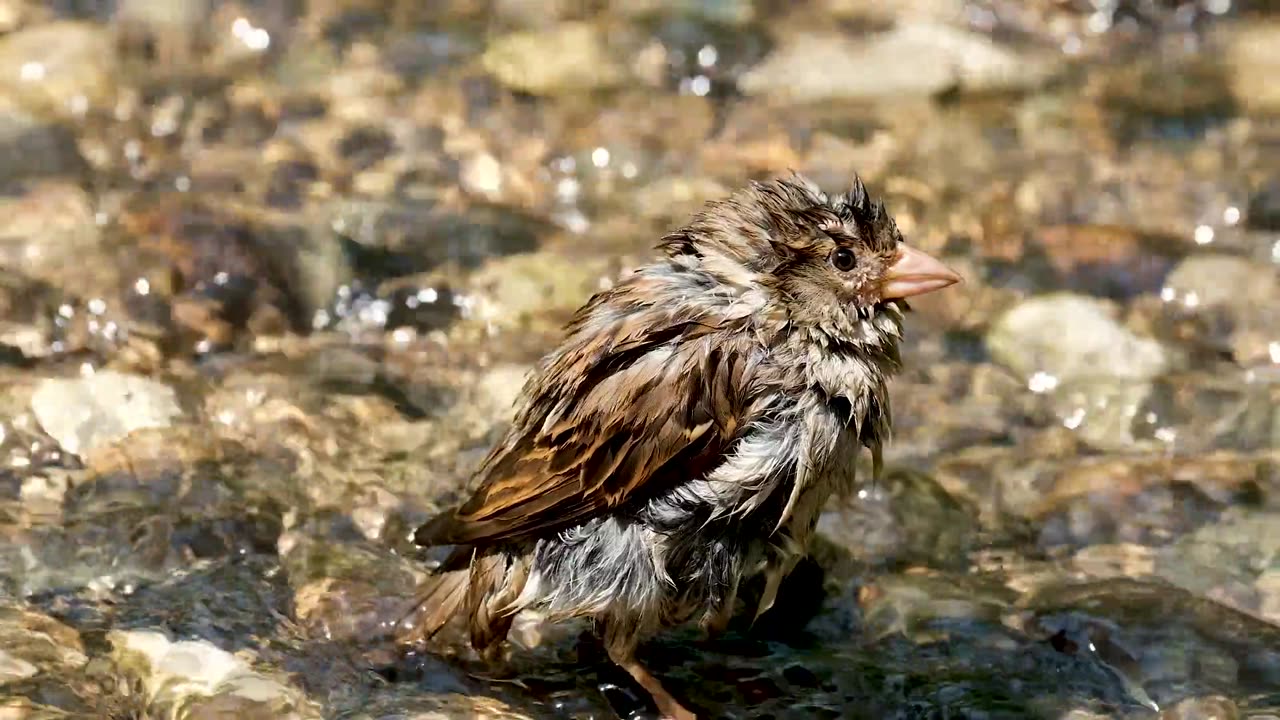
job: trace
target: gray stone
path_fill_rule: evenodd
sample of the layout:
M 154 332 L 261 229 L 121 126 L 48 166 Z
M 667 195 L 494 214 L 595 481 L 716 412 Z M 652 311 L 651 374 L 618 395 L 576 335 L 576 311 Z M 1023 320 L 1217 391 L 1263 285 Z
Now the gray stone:
M 130 631 L 113 631 L 108 634 L 116 659 L 123 668 L 140 679 L 152 705 L 185 709 L 193 714 L 207 703 L 224 710 L 234 707 L 253 711 L 252 716 L 289 718 L 298 720 L 321 717 L 319 709 L 298 690 L 280 680 L 255 671 L 245 659 L 203 640 L 174 642 L 159 631 L 134 630 Z M 275 715 L 259 714 L 269 708 Z
M 96 271 L 85 267 L 84 258 L 93 256 L 100 251 L 101 229 L 95 221 L 95 213 L 91 198 L 74 183 L 44 182 L 32 186 L 25 195 L 12 199 L 0 197 L 0 266 L 22 274 L 74 292 L 86 291 L 84 279 Z M 0 140 L 0 154 L 6 149 Z M 0 117 L 0 127 L 6 122 Z
M 1163 372 L 1170 364 L 1167 350 L 1155 340 L 1140 336 L 1120 324 L 1107 304 L 1094 298 L 1067 293 L 1056 293 L 1031 298 L 1014 307 L 996 320 L 985 339 L 992 358 L 1029 381 L 1041 381 L 1048 389 L 1073 380 L 1098 377 L 1118 378 L 1138 382 L 1151 379 Z
M 0 90 L 17 99 L 30 110 L 67 119 L 80 118 L 88 109 L 108 107 L 115 99 L 115 51 L 111 32 L 104 27 L 85 22 L 71 21 L 56 21 L 26 28 L 0 39 Z
M 1280 22 L 1273 21 L 1265 22 L 1238 23 L 1229 28 L 1224 55 L 1226 65 L 1231 75 L 1230 81 L 1235 97 L 1245 106 L 1255 110 L 1270 111 L 1280 109 L 1280 85 L 1274 80 L 1280 73 L 1280 55 L 1275 51 L 1280 45 Z
M 1180 313 L 1194 314 L 1212 312 L 1226 317 L 1227 323 L 1207 323 L 1211 332 L 1223 331 L 1220 336 L 1205 338 L 1209 343 L 1228 348 L 1237 361 L 1245 365 L 1266 365 L 1274 363 L 1273 352 L 1280 339 L 1280 275 L 1276 269 L 1235 256 L 1216 254 L 1203 254 L 1188 257 L 1169 274 L 1161 291 L 1161 297 Z
M 139 429 L 168 427 L 181 413 L 174 391 L 164 384 L 141 377 L 108 370 L 73 379 L 46 379 L 36 388 L 31 401 L 32 409 L 40 426 L 68 452 L 78 454 L 116 441 Z
M 503 84 L 517 90 L 534 94 L 547 95 L 587 91 L 615 86 L 625 81 L 626 73 L 618 59 L 611 54 L 610 45 L 603 31 L 594 25 L 578 22 L 567 22 L 546 31 L 520 31 L 494 39 L 482 58 L 483 66 Z
M 55 176 L 75 176 L 87 170 L 87 165 L 79 153 L 74 136 L 70 129 L 59 124 L 46 122 L 28 113 L 12 108 L 0 108 L 0 184 L 28 178 Z
M 739 79 L 740 88 L 749 95 L 765 95 L 802 103 L 844 99 L 857 100 L 916 95 L 931 95 L 955 88 L 969 93 L 1020 89 L 1032 86 L 1046 78 L 1049 68 L 1043 61 L 1023 56 L 994 44 L 990 39 L 940 24 L 924 22 L 902 26 L 862 41 L 837 34 L 796 36 Z

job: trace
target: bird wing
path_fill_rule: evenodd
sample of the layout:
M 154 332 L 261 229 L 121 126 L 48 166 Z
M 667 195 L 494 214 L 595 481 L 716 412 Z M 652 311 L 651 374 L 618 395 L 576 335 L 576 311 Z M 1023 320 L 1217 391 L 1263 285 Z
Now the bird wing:
M 586 307 L 570 330 L 570 338 L 525 389 L 529 399 L 503 442 L 499 443 L 480 467 L 481 483 L 468 502 L 453 512 L 445 512 L 416 531 L 418 545 L 486 544 L 571 525 L 711 470 L 753 416 L 751 383 L 761 354 L 746 332 L 721 332 L 723 324 L 662 307 L 628 308 L 628 312 L 599 311 L 604 299 Z

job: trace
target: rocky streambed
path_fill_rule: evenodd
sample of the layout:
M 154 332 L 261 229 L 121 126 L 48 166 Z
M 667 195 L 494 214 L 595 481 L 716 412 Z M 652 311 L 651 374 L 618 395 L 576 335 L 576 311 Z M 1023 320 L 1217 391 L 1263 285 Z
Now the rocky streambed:
M 517 623 L 513 657 L 501 668 L 483 666 L 454 636 L 422 656 L 396 655 L 382 639 L 428 565 L 407 540 L 411 527 L 464 493 L 470 470 L 505 424 L 522 378 L 583 299 L 647 258 L 655 239 L 701 204 L 755 178 L 796 169 L 837 190 L 857 171 L 886 201 L 911 241 L 962 270 L 966 283 L 915 305 L 894 400 L 896 431 L 885 482 L 827 510 L 813 559 L 798 570 L 769 618 L 709 645 L 676 631 L 646 648 L 646 661 L 708 718 L 1280 718 L 1280 126 L 1280 13 L 1262 0 L 797 2 L 698 0 L 609 2 L 286 0 L 0 0 L 0 718 L 650 718 L 640 695 L 573 627 Z

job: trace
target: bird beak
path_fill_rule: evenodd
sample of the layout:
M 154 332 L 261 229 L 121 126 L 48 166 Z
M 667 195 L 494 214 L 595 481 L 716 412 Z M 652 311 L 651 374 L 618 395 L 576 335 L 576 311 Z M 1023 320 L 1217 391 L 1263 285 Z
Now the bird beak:
M 961 277 L 932 256 L 912 247 L 900 243 L 898 259 L 889 267 L 880 293 L 883 300 L 901 299 L 933 292 L 947 287 L 961 281 Z

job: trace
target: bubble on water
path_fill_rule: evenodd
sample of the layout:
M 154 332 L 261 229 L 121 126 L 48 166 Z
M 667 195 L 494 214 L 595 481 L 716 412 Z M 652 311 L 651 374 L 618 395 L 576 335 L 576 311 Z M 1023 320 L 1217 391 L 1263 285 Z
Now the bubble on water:
M 1028 387 L 1032 392 L 1039 393 L 1044 393 L 1054 390 L 1059 384 L 1059 378 L 1049 373 L 1042 371 L 1038 371 L 1031 375 L 1028 381 Z
M 581 191 L 581 184 L 576 178 L 566 177 L 556 182 L 555 191 L 558 200 L 565 203 L 572 203 L 577 199 Z
M 704 75 L 697 75 L 687 80 L 687 88 L 681 88 L 694 96 L 704 97 L 710 93 L 711 89 L 711 79 Z
M 138 278 L 134 284 L 134 289 L 135 293 L 141 296 L 148 296 L 151 290 L 150 284 L 147 278 Z
M 593 165 L 598 168 L 604 168 L 608 166 L 610 161 L 610 151 L 604 147 L 596 147 L 591 154 L 591 160 Z
M 1106 32 L 1111 28 L 1112 22 L 1112 18 L 1109 13 L 1100 10 L 1091 14 L 1087 21 L 1087 28 L 1091 33 L 1098 34 L 1102 34 Z
M 697 62 L 700 67 L 709 68 L 715 65 L 718 59 L 718 51 L 713 45 L 705 45 L 697 52 Z
M 1223 222 L 1229 226 L 1233 226 L 1239 223 L 1242 214 L 1240 208 L 1235 206 L 1228 206 L 1223 213 Z
M 25 82 L 37 82 L 45 78 L 46 74 L 46 68 L 44 64 L 36 61 L 30 61 L 25 63 L 20 67 L 19 74 L 19 78 Z
M 1194 240 L 1199 245 L 1206 245 L 1212 243 L 1215 238 L 1215 232 L 1213 228 L 1207 225 L 1198 225 L 1194 232 Z
M 262 28 L 256 27 L 245 17 L 238 17 L 232 24 L 232 34 L 251 50 L 260 51 L 267 49 L 271 41 L 269 32 Z

